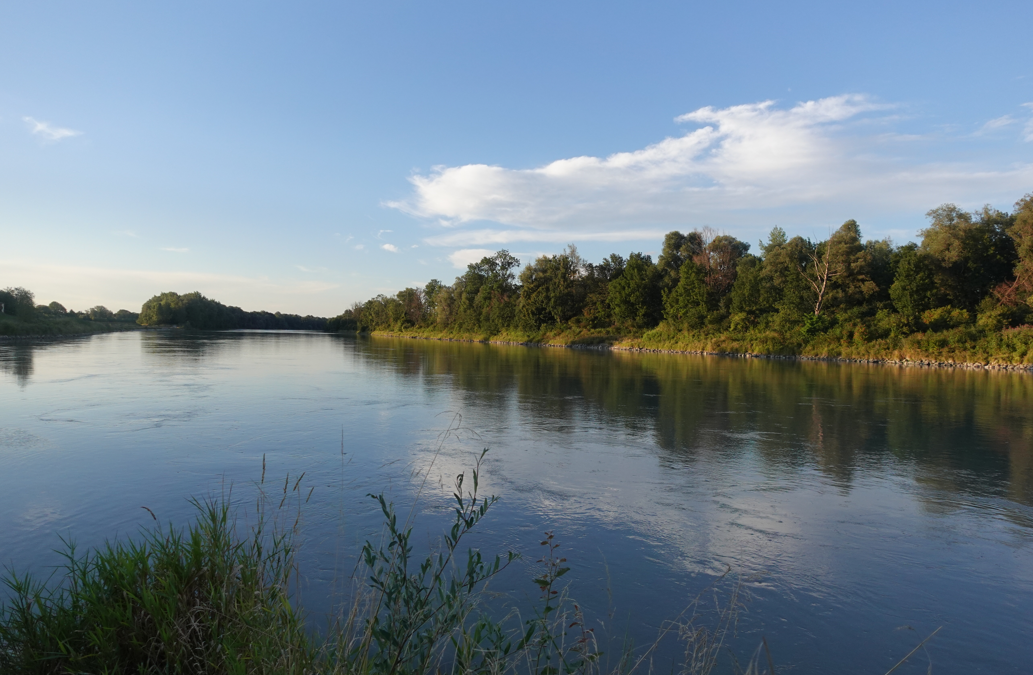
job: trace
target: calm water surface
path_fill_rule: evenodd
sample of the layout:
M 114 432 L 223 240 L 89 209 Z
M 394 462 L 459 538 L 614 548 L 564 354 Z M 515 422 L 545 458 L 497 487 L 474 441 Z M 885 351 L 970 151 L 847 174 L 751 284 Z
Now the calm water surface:
M 425 475 L 429 477 L 420 508 L 425 541 L 442 524 L 453 476 L 469 467 L 480 448 L 491 447 L 483 472 L 487 489 L 503 497 L 475 542 L 487 550 L 523 550 L 528 561 L 508 570 L 500 586 L 531 602 L 537 591 L 529 582 L 542 531 L 553 530 L 573 566 L 571 589 L 604 635 L 631 635 L 640 645 L 728 566 L 747 580 L 751 597 L 732 646 L 744 657 L 765 637 L 784 672 L 883 673 L 937 626 L 944 628 L 902 671 L 958 673 L 1033 673 L 1033 376 L 1017 374 L 908 370 L 852 365 L 771 362 L 670 355 L 622 354 L 289 333 L 184 334 L 171 331 L 105 335 L 54 342 L 0 344 L 0 563 L 43 572 L 56 562 L 61 535 L 89 547 L 149 524 L 146 505 L 162 519 L 183 523 L 192 513 L 187 497 L 225 493 L 248 500 L 266 454 L 269 476 L 299 475 L 316 491 L 304 514 L 303 599 L 316 613 L 330 611 L 329 587 L 351 571 L 359 544 L 379 531 L 377 513 L 365 493 L 383 491 L 406 509 Z M 462 431 L 439 442 L 455 411 L 462 414 Z

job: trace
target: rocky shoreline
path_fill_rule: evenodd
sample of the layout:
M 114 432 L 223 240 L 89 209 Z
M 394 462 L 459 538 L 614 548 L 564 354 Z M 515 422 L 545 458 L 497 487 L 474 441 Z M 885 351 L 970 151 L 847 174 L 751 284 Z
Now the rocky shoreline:
M 518 346 L 564 348 L 569 349 L 639 353 L 699 355 L 733 358 L 844 363 L 891 366 L 911 368 L 932 368 L 974 370 L 993 372 L 1016 372 L 1033 373 L 1033 364 L 1009 364 L 901 359 L 867 359 L 840 357 L 829 357 L 798 355 L 775 355 L 751 353 L 720 352 L 629 347 L 606 344 L 580 345 L 541 343 L 526 341 L 482 340 L 461 338 L 431 337 L 427 336 L 380 332 L 375 332 L 375 336 L 455 342 L 491 344 Z

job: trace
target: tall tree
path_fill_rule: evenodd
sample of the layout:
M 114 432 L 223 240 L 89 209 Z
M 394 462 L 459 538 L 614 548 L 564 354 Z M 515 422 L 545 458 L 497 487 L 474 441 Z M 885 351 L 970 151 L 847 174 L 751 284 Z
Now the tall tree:
M 921 232 L 922 237 L 921 250 L 930 256 L 936 267 L 937 281 L 949 304 L 959 308 L 974 309 L 991 290 L 1012 277 L 1017 257 L 1014 239 L 1008 235 L 1013 223 L 1013 217 L 987 206 L 980 211 L 969 213 L 952 204 L 944 204 L 928 212 L 929 226 Z
M 518 294 L 514 271 L 519 265 L 519 260 L 506 250 L 501 250 L 493 255 L 482 258 L 479 262 L 468 265 L 467 273 L 463 275 L 462 293 L 457 313 L 458 321 L 464 328 L 496 333 L 515 324 L 516 308 Z
M 831 236 L 826 245 L 826 250 L 832 263 L 834 283 L 828 294 L 829 306 L 843 309 L 860 306 L 877 293 L 878 287 L 872 277 L 873 260 L 871 252 L 862 244 L 860 228 L 855 220 L 848 220 Z
M 662 301 L 660 281 L 660 274 L 650 256 L 639 253 L 632 253 L 629 257 L 622 274 L 609 284 L 608 298 L 615 323 L 619 326 L 636 329 L 652 328 L 658 324 L 662 315 Z
M 521 285 L 519 308 L 519 319 L 522 326 L 535 331 L 546 325 L 563 325 L 582 312 L 588 288 L 585 282 L 588 267 L 579 255 L 575 246 L 571 244 L 564 252 L 558 255 L 540 257 L 525 267 L 519 278 Z
M 665 290 L 674 288 L 678 283 L 680 270 L 685 261 L 695 259 L 704 249 L 705 243 L 701 234 L 697 229 L 685 235 L 678 231 L 669 232 L 664 239 L 661 253 L 657 261 L 657 267 L 661 277 L 661 284 Z
M 762 259 L 748 254 L 737 265 L 737 276 L 730 293 L 730 309 L 736 329 L 758 324 L 762 316 L 775 310 L 776 295 L 774 287 L 765 280 Z
M 763 277 L 777 299 L 775 303 L 777 311 L 778 327 L 784 330 L 797 326 L 808 314 L 813 315 L 813 290 L 801 269 L 812 260 L 813 244 L 799 236 L 789 239 L 781 228 L 775 227 L 770 234 L 768 243 L 761 245 L 763 265 Z
M 1001 304 L 1013 306 L 1023 302 L 1033 307 L 1033 193 L 1028 193 L 1015 203 L 1012 218 L 1012 224 L 1008 231 L 1016 251 L 1016 263 L 1013 271 L 1014 279 L 998 287 L 996 294 Z
M 928 254 L 922 251 L 914 244 L 908 244 L 899 249 L 895 278 L 889 292 L 894 306 L 909 329 L 913 330 L 919 327 L 921 314 L 932 307 L 936 292 L 933 264 Z
M 16 316 L 22 320 L 31 320 L 35 314 L 35 297 L 32 292 L 22 287 L 8 287 L 0 291 L 0 302 L 4 306 L 3 313 L 12 316 Z
M 663 292 L 664 314 L 667 321 L 677 328 L 698 329 L 705 325 L 708 316 L 714 306 L 714 293 L 708 284 L 705 270 L 698 264 L 690 259 L 683 263 L 679 273 L 679 283 L 675 288 Z

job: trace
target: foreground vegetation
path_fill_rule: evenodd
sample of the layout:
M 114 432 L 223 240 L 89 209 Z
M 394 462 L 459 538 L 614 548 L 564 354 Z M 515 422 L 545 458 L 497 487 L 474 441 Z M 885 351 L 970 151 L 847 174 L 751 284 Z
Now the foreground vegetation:
M 722 591 L 724 599 L 700 617 L 702 593 L 678 616 L 664 622 L 654 643 L 636 648 L 626 643 L 617 655 L 604 660 L 593 627 L 559 581 L 571 570 L 550 532 L 540 543 L 542 552 L 532 582 L 540 592 L 539 604 L 526 617 L 506 606 L 498 594 L 484 593 L 486 584 L 519 557 L 513 553 L 486 559 L 476 548 L 460 553 L 460 544 L 498 500 L 478 495 L 479 459 L 469 485 L 461 473 L 454 484 L 453 522 L 438 546 L 422 559 L 414 556 L 412 516 L 403 521 L 382 494 L 374 497 L 385 519 L 382 541 L 364 543 L 356 577 L 367 581 L 322 638 L 306 628 L 308 618 L 291 595 L 299 579 L 296 544 L 302 507 L 313 493 L 300 485 L 303 477 L 266 489 L 264 467 L 252 526 L 243 528 L 224 501 L 194 502 L 199 518 L 184 531 L 156 524 L 131 541 L 117 541 L 80 557 L 68 542 L 63 577 L 56 584 L 8 571 L 3 580 L 10 598 L 0 606 L 0 674 L 135 673 L 233 674 L 238 673 L 331 673 L 373 675 L 452 673 L 555 675 L 653 672 L 657 647 L 667 639 L 681 641 L 682 662 L 670 665 L 684 675 L 710 674 L 726 656 L 745 675 L 776 672 L 764 640 L 742 667 L 728 651 L 742 602 L 740 585 L 722 576 L 704 592 Z M 916 646 L 891 672 L 918 651 Z
M 632 253 L 626 258 L 613 254 L 596 265 L 582 259 L 573 245 L 560 255 L 540 257 L 517 275 L 518 259 L 503 250 L 474 264 L 450 286 L 433 279 L 421 288 L 406 288 L 392 297 L 379 295 L 328 321 L 328 330 L 380 331 L 428 337 L 576 345 L 603 343 L 632 348 L 840 357 L 1033 364 L 1033 192 L 1019 200 L 1010 214 L 987 207 L 970 214 L 949 203 L 931 210 L 920 242 L 896 246 L 890 240 L 864 241 L 857 223 L 850 219 L 823 241 L 792 237 L 776 226 L 754 256 L 749 244 L 708 229 L 666 235 L 656 263 L 648 254 Z
M 0 290 L 0 336 L 35 336 L 70 335 L 136 329 L 137 314 L 123 309 L 115 313 L 103 306 L 97 306 L 81 312 L 67 309 L 55 300 L 48 305 L 35 305 L 35 295 L 29 290 L 19 287 L 11 287 Z
M 413 522 L 400 520 L 393 506 L 381 495 L 375 497 L 384 517 L 385 531 L 381 543 L 365 542 L 358 577 L 369 580 L 349 609 L 334 622 L 324 639 L 306 630 L 304 610 L 292 602 L 291 590 L 296 582 L 296 537 L 300 510 L 311 494 L 295 479 L 267 493 L 264 479 L 259 485 L 257 519 L 248 530 L 237 525 L 224 501 L 195 502 L 200 517 L 184 531 L 156 525 L 132 541 L 117 542 L 80 557 L 69 544 L 63 578 L 55 585 L 10 572 L 4 579 L 11 599 L 0 608 L 0 673 L 353 673 L 374 674 L 451 672 L 496 674 L 514 672 L 548 675 L 598 672 L 604 668 L 592 628 L 559 583 L 569 569 L 551 534 L 546 533 L 534 583 L 540 592 L 540 605 L 526 618 L 511 612 L 499 618 L 498 598 L 480 593 L 486 582 L 504 570 L 517 556 L 485 558 L 474 548 L 461 553 L 460 543 L 497 501 L 478 495 L 478 471 L 474 468 L 468 485 L 461 473 L 455 482 L 453 523 L 438 548 L 422 559 L 414 558 Z M 685 641 L 684 673 L 708 673 L 714 668 L 732 628 L 739 601 L 736 588 L 710 628 L 696 625 L 695 603 L 660 632 Z M 625 652 L 605 666 L 608 672 L 630 673 L 650 669 L 655 645 Z M 759 672 L 755 658 L 750 671 Z

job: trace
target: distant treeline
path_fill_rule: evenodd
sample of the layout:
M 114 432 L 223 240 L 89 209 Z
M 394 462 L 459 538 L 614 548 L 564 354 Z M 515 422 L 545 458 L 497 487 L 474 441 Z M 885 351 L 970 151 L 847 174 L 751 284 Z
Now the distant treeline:
M 645 254 L 611 255 L 596 265 L 583 260 L 573 245 L 561 254 L 540 257 L 517 274 L 519 260 L 504 250 L 473 264 L 449 286 L 433 279 L 422 288 L 407 288 L 392 296 L 379 295 L 328 321 L 328 329 L 395 330 L 417 329 L 493 335 L 516 330 L 529 335 L 552 329 L 637 334 L 662 325 L 674 331 L 708 334 L 778 334 L 806 340 L 832 333 L 860 341 L 963 327 L 993 332 L 1030 322 L 1033 308 L 1033 192 L 1019 200 L 1010 214 L 988 207 L 969 213 L 950 203 L 931 210 L 919 244 L 894 245 L 890 240 L 864 241 L 858 224 L 850 219 L 820 242 L 788 234 L 776 226 L 753 254 L 750 244 L 709 229 L 667 233 L 657 261 Z
M 114 312 L 101 305 L 82 311 L 69 310 L 55 300 L 47 305 L 35 304 L 35 296 L 33 292 L 21 287 L 8 287 L 0 291 L 0 307 L 4 315 L 14 317 L 22 321 L 29 322 L 59 318 L 75 318 L 95 321 L 132 323 L 137 320 L 139 314 L 123 309 Z
M 201 330 L 256 329 L 325 330 L 329 321 L 325 318 L 258 311 L 247 312 L 238 307 L 225 305 L 195 292 L 182 295 L 174 292 L 165 292 L 150 299 L 143 304 L 137 323 L 147 326 L 178 325 Z

